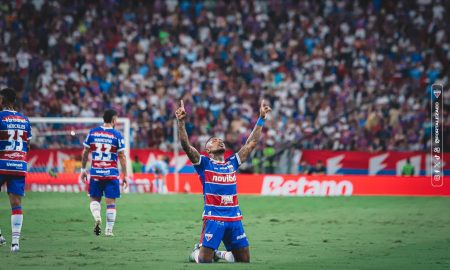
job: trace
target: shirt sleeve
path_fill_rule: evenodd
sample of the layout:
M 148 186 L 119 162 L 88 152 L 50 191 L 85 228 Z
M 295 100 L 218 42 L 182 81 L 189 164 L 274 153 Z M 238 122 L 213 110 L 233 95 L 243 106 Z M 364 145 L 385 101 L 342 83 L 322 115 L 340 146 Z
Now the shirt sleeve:
M 237 171 L 239 167 L 241 164 L 241 162 L 238 154 L 236 153 L 226 159 L 226 161 L 230 162 L 236 171 Z
M 125 142 L 123 137 L 118 131 L 117 136 L 118 144 L 117 151 L 120 152 L 125 150 Z
M 208 162 L 208 158 L 202 155 L 200 155 L 200 157 L 199 161 L 195 164 L 193 164 L 195 169 L 197 172 L 201 172 L 205 170 L 206 163 Z
M 27 139 L 29 142 L 32 138 L 32 131 L 31 124 L 32 123 L 28 122 L 28 126 L 26 132 L 27 130 Z
M 85 147 L 90 147 L 90 132 L 89 132 L 84 141 L 83 144 Z

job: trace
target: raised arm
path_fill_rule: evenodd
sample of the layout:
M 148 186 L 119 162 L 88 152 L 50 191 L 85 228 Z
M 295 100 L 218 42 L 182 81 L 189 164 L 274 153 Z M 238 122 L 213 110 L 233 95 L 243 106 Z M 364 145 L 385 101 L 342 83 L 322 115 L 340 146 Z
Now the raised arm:
M 266 115 L 272 110 L 269 106 L 265 104 L 263 99 L 261 103 L 260 110 L 260 116 L 252 132 L 247 140 L 245 144 L 238 152 L 239 158 L 242 163 L 246 161 L 251 153 L 256 147 L 258 143 L 261 136 L 262 129 Z
M 192 146 L 191 146 L 189 142 L 188 137 L 185 126 L 186 110 L 185 112 L 184 103 L 182 99 L 180 102 L 180 106 L 176 111 L 176 116 L 178 123 L 179 138 L 181 143 L 181 145 L 184 151 L 187 155 L 190 160 L 193 164 L 198 164 L 198 163 L 200 159 L 200 155 L 198 151 Z

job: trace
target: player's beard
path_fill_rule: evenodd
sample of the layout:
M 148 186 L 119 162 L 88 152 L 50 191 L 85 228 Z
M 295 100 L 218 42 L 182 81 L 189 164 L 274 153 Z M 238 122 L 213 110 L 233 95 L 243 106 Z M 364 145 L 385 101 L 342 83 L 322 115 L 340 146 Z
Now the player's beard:
M 225 152 L 225 148 L 219 148 L 214 150 L 213 151 L 212 149 L 211 154 L 216 155 L 223 155 Z

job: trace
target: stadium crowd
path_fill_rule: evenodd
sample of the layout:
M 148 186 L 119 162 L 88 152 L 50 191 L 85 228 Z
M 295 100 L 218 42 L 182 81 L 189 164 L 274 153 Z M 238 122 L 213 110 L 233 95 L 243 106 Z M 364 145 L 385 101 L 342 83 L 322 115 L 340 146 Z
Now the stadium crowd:
M 270 102 L 274 112 L 266 123 L 264 143 L 260 148 L 275 148 L 294 143 L 305 149 L 359 150 L 364 151 L 397 150 L 425 150 L 429 141 L 429 93 L 426 86 L 438 80 L 447 83 L 450 72 L 450 21 L 444 17 L 450 10 L 450 2 L 437 0 L 397 1 L 365 0 L 349 1 L 270 1 L 129 1 L 113 0 L 85 1 L 24 0 L 20 1 L 1 1 L 0 9 L 0 85 L 8 85 L 20 91 L 22 110 L 28 116 L 96 117 L 101 115 L 105 108 L 114 108 L 122 116 L 132 119 L 132 145 L 136 148 L 157 148 L 170 151 L 173 134 L 174 111 L 180 99 L 184 99 L 189 117 L 187 129 L 194 146 L 201 147 L 212 134 L 224 137 L 230 149 L 238 148 L 249 134 L 256 120 L 259 100 L 263 98 Z M 44 140 L 37 147 L 72 147 L 79 142 L 68 137 Z

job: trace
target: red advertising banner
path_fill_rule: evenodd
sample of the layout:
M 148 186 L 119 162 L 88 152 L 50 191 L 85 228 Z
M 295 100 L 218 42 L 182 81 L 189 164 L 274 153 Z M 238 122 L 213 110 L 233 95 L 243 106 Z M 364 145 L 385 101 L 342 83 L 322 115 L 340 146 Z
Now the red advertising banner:
M 278 196 L 450 196 L 450 185 L 444 183 L 444 187 L 432 187 L 430 177 L 406 177 L 384 176 L 321 176 L 299 175 L 258 175 L 238 174 L 237 177 L 239 194 L 267 195 Z M 27 190 L 37 191 L 82 192 L 87 190 L 87 186 L 79 179 L 79 174 L 60 174 L 53 176 L 46 173 L 30 173 L 27 177 Z M 145 193 L 154 192 L 154 174 L 135 174 L 128 192 Z M 197 174 L 180 174 L 178 186 L 181 193 L 202 193 L 202 187 Z M 169 174 L 166 179 L 168 192 L 175 192 L 175 178 L 173 174 Z
M 431 170 L 431 157 L 429 153 L 419 152 L 384 152 L 374 153 L 360 152 L 338 151 L 304 150 L 301 155 L 301 160 L 306 162 L 313 167 L 320 159 L 325 166 L 328 175 L 338 174 L 349 175 L 401 175 L 402 168 L 406 163 L 408 159 L 415 169 L 415 175 L 425 175 Z M 46 172 L 52 169 L 57 169 L 58 172 L 68 172 L 65 167 L 64 161 L 68 159 L 80 159 L 81 155 L 81 150 L 75 149 L 70 150 L 31 150 L 28 156 L 28 164 L 31 172 Z M 182 173 L 195 173 L 192 165 L 184 153 L 180 153 L 180 157 L 174 158 L 173 152 L 164 152 L 159 150 L 145 149 L 131 149 L 131 157 L 132 161 L 136 156 L 145 168 L 160 155 L 168 156 L 170 159 L 169 165 L 172 173 L 175 169 Z M 444 162 L 444 175 L 450 175 L 450 162 Z M 450 153 L 444 153 L 444 161 L 450 160 Z M 227 151 L 226 156 L 232 153 Z M 295 161 L 300 163 L 300 159 Z

